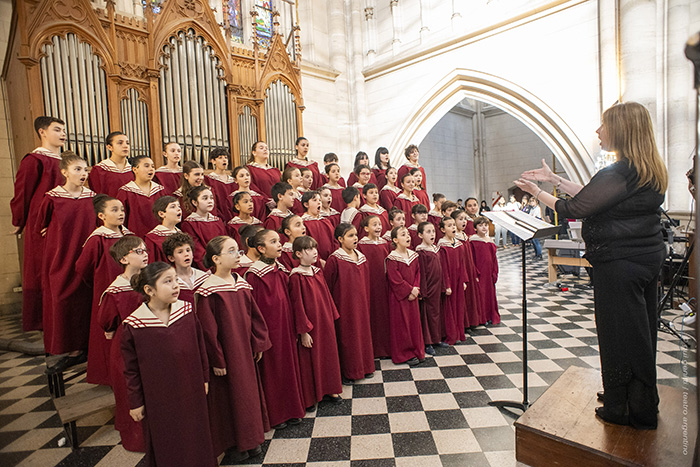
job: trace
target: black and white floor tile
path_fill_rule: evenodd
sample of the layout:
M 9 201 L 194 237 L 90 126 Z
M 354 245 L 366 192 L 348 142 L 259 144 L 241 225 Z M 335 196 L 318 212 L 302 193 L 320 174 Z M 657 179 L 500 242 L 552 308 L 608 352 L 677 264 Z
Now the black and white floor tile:
M 261 456 L 243 462 L 252 465 L 376 466 L 516 466 L 513 422 L 520 413 L 503 412 L 487 403 L 496 400 L 522 400 L 522 338 L 520 249 L 499 249 L 500 276 L 498 284 L 498 296 L 502 319 L 502 325 L 476 329 L 464 343 L 445 349 L 437 349 L 438 354 L 419 367 L 395 365 L 389 360 L 377 360 L 375 377 L 344 387 L 344 401 L 338 405 L 322 403 L 298 425 L 268 433 Z M 136 466 L 142 460 L 142 455 L 125 451 L 120 445 L 110 412 L 100 413 L 78 423 L 81 448 L 75 451 L 63 443 L 65 436 L 48 391 L 43 357 L 5 351 L 0 353 L 0 466 Z M 529 399 L 532 403 L 571 365 L 599 368 L 591 288 L 587 288 L 587 277 L 562 276 L 562 281 L 570 287 L 568 291 L 546 286 L 546 255 L 544 260 L 528 264 L 528 361 Z M 681 386 L 684 377 L 694 386 L 696 378 L 694 351 L 685 352 L 675 337 L 660 333 L 657 360 L 659 384 Z M 67 392 L 78 390 L 85 383 L 79 378 L 68 387 Z M 683 376 L 680 361 L 688 360 L 688 372 Z M 231 465 L 225 456 L 221 465 Z M 6 317 L 0 324 L 5 329 Z

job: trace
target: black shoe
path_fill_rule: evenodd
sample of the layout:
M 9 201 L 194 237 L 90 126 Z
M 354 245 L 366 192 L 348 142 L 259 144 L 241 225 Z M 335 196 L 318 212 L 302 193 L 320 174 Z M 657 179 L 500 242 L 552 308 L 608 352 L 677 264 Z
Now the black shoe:
M 281 430 L 287 428 L 287 423 L 283 423 L 285 422 L 281 423 L 272 427 L 273 429 L 277 430 Z
M 298 425 L 301 423 L 302 419 L 300 418 L 293 418 L 287 421 L 288 426 L 289 425 Z
M 448 344 L 444 342 L 439 342 L 441 343 L 435 344 L 435 347 L 442 348 L 449 348 L 449 344 Z
M 341 403 L 343 400 L 343 399 L 340 395 L 336 396 L 332 395 L 326 395 L 325 397 L 324 395 L 324 400 L 326 400 L 332 403 L 337 404 Z
M 250 456 L 248 451 L 238 452 L 234 447 L 226 451 L 227 458 L 227 462 L 235 463 L 239 463 L 249 458 Z
M 374 378 L 374 372 L 366 374 L 365 375 L 365 379 L 370 379 Z
M 250 458 L 253 458 L 258 456 L 262 454 L 262 449 L 261 445 L 260 445 L 255 448 L 248 450 L 248 454 Z
M 425 347 L 425 353 L 433 356 L 437 354 L 432 346 L 432 345 L 429 345 Z
M 349 379 L 344 377 L 341 377 L 341 379 L 342 385 L 346 385 L 347 386 L 352 385 L 354 384 L 354 380 Z
M 597 392 L 597 400 L 601 402 L 604 402 L 604 391 L 601 391 Z
M 614 414 L 610 410 L 604 407 L 597 407 L 595 410 L 595 414 L 601 419 L 606 422 L 618 425 L 629 426 L 629 418 L 626 413 L 622 413 Z
M 421 363 L 418 359 L 414 357 L 405 362 L 406 363 L 411 367 L 414 367 L 420 364 Z
M 311 413 L 315 411 L 316 410 L 316 406 L 314 405 L 311 406 L 306 408 L 306 412 L 309 413 Z
M 84 351 L 79 354 L 75 356 L 66 356 L 60 359 L 55 365 L 51 367 L 46 369 L 46 374 L 57 374 L 63 372 L 69 368 L 86 362 L 87 360 L 87 352 Z

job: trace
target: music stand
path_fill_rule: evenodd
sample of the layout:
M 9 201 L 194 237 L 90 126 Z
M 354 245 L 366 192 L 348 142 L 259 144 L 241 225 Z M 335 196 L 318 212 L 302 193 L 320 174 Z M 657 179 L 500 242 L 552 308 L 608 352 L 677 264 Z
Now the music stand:
M 554 226 L 521 211 L 509 211 L 493 212 L 482 212 L 482 214 L 496 224 L 510 231 L 522 239 L 522 312 L 523 334 L 523 402 L 509 401 L 490 401 L 489 405 L 501 408 L 507 407 L 519 409 L 524 412 L 529 407 L 528 392 L 527 335 L 527 310 L 526 287 L 526 240 L 537 239 L 557 234 L 561 226 Z

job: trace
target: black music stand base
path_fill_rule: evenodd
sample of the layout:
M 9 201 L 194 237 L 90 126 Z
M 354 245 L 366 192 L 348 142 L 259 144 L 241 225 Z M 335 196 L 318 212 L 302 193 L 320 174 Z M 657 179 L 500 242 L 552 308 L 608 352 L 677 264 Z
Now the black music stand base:
M 522 411 L 526 411 L 530 404 L 528 400 L 528 385 L 527 342 L 527 310 L 526 287 L 526 241 L 522 239 L 522 312 L 523 334 L 523 402 L 507 401 L 492 401 L 487 404 L 500 408 L 514 408 Z

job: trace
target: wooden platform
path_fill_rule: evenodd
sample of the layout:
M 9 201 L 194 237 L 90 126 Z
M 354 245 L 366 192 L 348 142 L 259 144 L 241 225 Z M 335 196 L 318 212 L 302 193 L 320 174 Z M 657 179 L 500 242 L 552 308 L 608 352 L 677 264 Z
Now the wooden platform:
M 563 249 L 576 250 L 581 251 L 585 250 L 585 243 L 568 240 L 558 240 L 546 239 L 543 244 L 543 248 L 548 249 L 548 283 L 556 283 L 558 279 L 558 272 L 556 265 L 584 267 L 592 267 L 588 261 L 582 257 L 571 257 L 557 256 L 557 249 Z
M 602 389 L 600 371 L 571 366 L 515 423 L 516 433 L 516 460 L 535 467 L 544 466 L 611 466 L 615 465 L 668 466 L 680 467 L 692 465 L 697 429 L 695 388 L 682 389 L 659 385 L 660 404 L 659 409 L 659 422 L 657 430 L 644 431 L 606 423 L 595 417 L 594 408 L 603 404 L 596 399 L 596 392 Z

